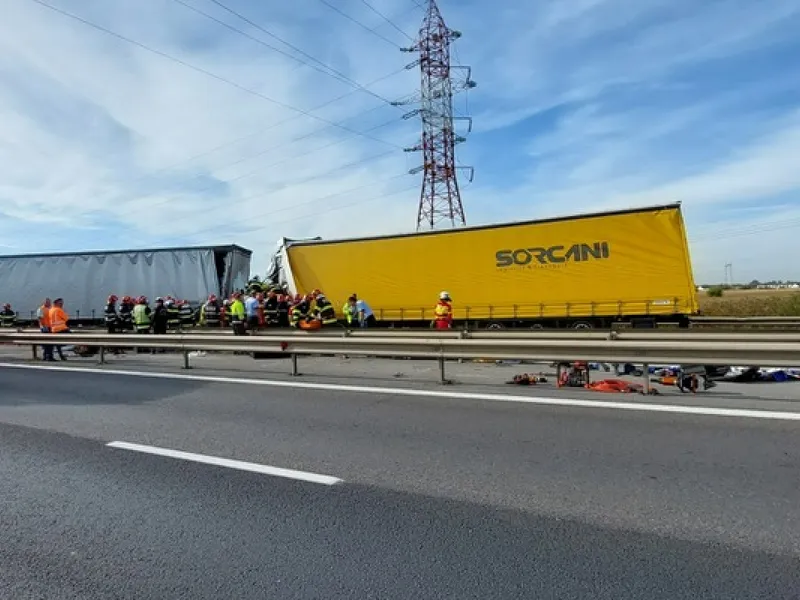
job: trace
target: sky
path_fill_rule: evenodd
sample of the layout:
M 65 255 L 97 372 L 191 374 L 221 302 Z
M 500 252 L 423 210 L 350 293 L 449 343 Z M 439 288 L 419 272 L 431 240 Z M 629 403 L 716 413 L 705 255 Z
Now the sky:
M 264 273 L 279 238 L 333 238 L 414 231 L 421 178 L 408 172 L 421 164 L 420 154 L 403 150 L 419 141 L 420 121 L 402 116 L 413 110 L 420 77 L 412 54 L 400 52 L 417 38 L 426 0 L 4 0 L 0 32 L 0 254 L 236 243 L 254 250 L 254 271 Z M 447 24 L 464 34 L 453 47 L 454 63 L 470 66 L 478 86 L 455 96 L 455 114 L 473 117 L 472 130 L 457 150 L 458 164 L 475 168 L 472 182 L 464 168 L 460 182 L 467 223 L 477 225 L 682 201 L 697 283 L 722 282 L 729 262 L 736 281 L 800 278 L 800 0 L 495 0 L 439 0 Z

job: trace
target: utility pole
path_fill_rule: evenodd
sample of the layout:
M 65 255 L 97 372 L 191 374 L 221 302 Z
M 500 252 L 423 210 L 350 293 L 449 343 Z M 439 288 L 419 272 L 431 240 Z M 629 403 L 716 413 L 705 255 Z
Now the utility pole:
M 417 217 L 417 230 L 424 228 L 434 229 L 441 221 L 449 221 L 452 227 L 467 225 L 456 174 L 458 170 L 467 170 L 470 182 L 475 171 L 472 167 L 456 166 L 455 147 L 466 138 L 455 133 L 454 120 L 467 120 L 467 133 L 471 132 L 472 122 L 470 117 L 453 117 L 453 93 L 475 87 L 469 67 L 451 65 L 450 52 L 451 42 L 461 37 L 461 33 L 446 26 L 435 0 L 429 0 L 427 10 L 420 29 L 418 40 L 402 51 L 418 53 L 420 57 L 406 67 L 410 69 L 419 66 L 421 73 L 421 86 L 418 98 L 392 104 L 399 105 L 419 102 L 419 108 L 403 116 L 404 120 L 419 115 L 422 123 L 421 141 L 416 145 L 405 150 L 409 152 L 422 151 L 423 164 L 411 170 L 411 174 L 424 173 Z

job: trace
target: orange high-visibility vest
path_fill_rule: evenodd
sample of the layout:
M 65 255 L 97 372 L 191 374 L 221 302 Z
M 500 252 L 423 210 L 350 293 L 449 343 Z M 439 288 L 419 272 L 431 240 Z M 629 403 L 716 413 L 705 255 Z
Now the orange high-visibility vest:
M 51 330 L 54 334 L 68 330 L 68 316 L 62 308 L 54 306 L 50 309 L 49 316 Z

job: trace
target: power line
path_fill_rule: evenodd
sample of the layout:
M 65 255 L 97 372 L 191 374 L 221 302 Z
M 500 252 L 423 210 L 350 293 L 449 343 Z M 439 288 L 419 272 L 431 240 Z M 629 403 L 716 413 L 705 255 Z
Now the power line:
M 346 19 L 356 24 L 362 28 L 390 44 L 395 48 L 398 48 L 398 44 L 369 27 L 349 15 L 330 3 L 326 0 L 318 0 L 320 2 L 339 14 Z
M 329 120 L 270 97 L 202 68 L 118 33 L 47 3 L 42 0 L 30 0 L 48 9 L 131 44 L 149 52 L 162 57 L 254 96 L 260 98 L 273 104 L 301 114 L 351 133 L 357 133 L 356 130 L 335 123 Z M 364 134 L 358 134 L 383 144 L 402 149 L 401 146 L 385 140 Z
M 283 212 L 296 210 L 299 207 L 312 205 L 324 200 L 356 192 L 374 186 L 383 184 L 406 177 L 406 172 L 392 177 L 361 185 L 357 187 L 345 190 L 299 203 L 293 203 L 289 206 L 275 210 L 254 214 L 249 214 L 246 218 L 230 222 L 226 222 L 225 226 L 238 223 L 251 222 L 256 218 L 268 217 Z M 220 229 L 220 224 L 218 223 L 211 227 L 193 232 L 193 235 L 204 233 Z M 270 225 L 252 230 L 256 230 L 266 229 L 275 223 L 271 223 Z M 417 186 L 411 186 L 407 189 L 413 189 Z M 385 196 L 380 196 L 375 199 L 381 198 Z
M 293 55 L 239 29 L 189 4 L 183 0 L 172 0 L 175 2 L 261 45 L 304 65 L 364 92 L 386 103 L 391 105 L 391 101 L 368 89 L 343 73 L 318 59 L 273 33 L 262 26 L 217 0 L 210 0 L 211 2 L 272 38 L 282 43 L 317 64 L 317 65 L 302 60 Z
M 160 173 L 171 170 L 200 158 L 207 156 L 227 147 L 232 146 L 240 142 L 262 134 L 275 128 L 299 119 L 303 115 L 296 115 L 273 123 L 259 130 L 218 145 L 210 149 L 157 170 L 152 173 L 133 179 L 127 183 L 132 183 L 151 178 Z M 260 156 L 269 151 L 276 150 L 316 134 L 327 128 L 327 126 L 313 130 L 308 134 L 292 139 L 288 143 L 270 147 L 263 152 L 226 165 L 223 168 L 235 165 L 255 157 Z M 352 90 L 308 110 L 314 112 L 335 103 L 356 93 L 359 90 Z M 382 104 L 338 121 L 340 124 L 382 108 Z M 407 70 L 403 68 L 370 82 L 366 85 L 373 85 Z
M 270 223 L 270 225 L 264 226 L 258 228 L 250 229 L 249 232 L 265 230 L 275 225 L 287 223 L 318 216 L 322 214 L 326 214 L 381 200 L 403 193 L 411 191 L 416 189 L 416 185 L 411 185 L 396 191 L 342 205 L 335 206 L 318 212 L 312 215 L 303 215 L 289 219 Z
M 269 169 L 324 149 L 343 143 L 346 140 L 338 140 L 330 143 L 307 152 L 278 161 L 249 172 L 227 180 L 221 181 L 197 190 L 193 190 L 192 193 L 197 194 L 210 190 L 216 187 L 220 184 L 229 184 L 257 174 Z M 293 183 L 297 185 L 314 180 L 342 169 L 360 165 L 365 164 L 374 160 L 393 154 L 394 150 L 390 150 L 379 155 L 365 159 L 361 159 L 347 165 L 335 168 L 330 172 L 319 175 L 311 176 Z M 150 208 L 162 205 L 175 200 L 175 198 L 167 198 L 165 200 L 151 204 Z M 263 194 L 258 194 L 244 198 L 240 198 L 239 201 L 244 201 L 263 196 Z M 372 128 L 376 129 L 387 125 L 395 121 L 391 121 Z
M 396 30 L 404 36 L 409 40 L 413 42 L 415 40 L 399 27 L 390 19 L 372 5 L 366 0 L 361 0 L 363 4 L 376 14 Z
M 693 244 L 700 244 L 715 241 L 720 241 L 733 238 L 760 234 L 800 227 L 800 217 L 795 219 L 758 223 L 753 225 L 736 227 L 714 231 L 711 235 L 707 235 L 700 238 L 695 238 L 688 240 Z
M 322 178 L 343 170 L 361 166 L 382 159 L 394 153 L 390 150 L 382 153 L 378 154 L 343 165 L 338 166 L 321 173 L 311 176 L 305 177 L 292 181 L 281 183 L 282 187 L 286 187 L 290 185 L 302 185 Z M 245 196 L 238 199 L 239 202 L 243 202 L 258 198 L 261 198 L 273 192 L 260 192 L 249 196 Z
M 225 169 L 257 158 L 274 151 L 287 147 L 304 139 L 310 138 L 318 134 L 320 130 L 315 130 L 294 138 L 276 146 L 271 146 L 254 154 L 249 154 L 234 161 L 217 168 Z M 284 163 L 298 156 L 294 156 L 272 164 L 260 167 L 259 169 L 220 183 L 230 183 L 261 171 L 276 165 Z M 344 142 L 348 138 L 344 138 L 306 152 L 299 156 L 304 156 L 330 146 L 339 144 Z M 371 128 L 365 131 L 373 131 L 396 122 L 394 119 Z M 219 184 L 211 184 L 213 185 L 195 191 L 196 193 L 211 189 Z M 197 174 L 187 180 L 187 182 L 195 180 L 203 176 L 202 174 Z M 365 113 L 371 112 L 382 107 L 376 107 Z
M 340 139 L 303 153 L 283 159 L 230 179 L 213 183 L 198 190 L 192 190 L 192 194 L 199 194 L 210 190 L 220 185 L 230 184 L 235 182 L 257 174 L 269 169 L 302 157 L 305 157 L 315 152 L 343 143 L 346 139 Z M 391 150 L 382 154 L 365 159 L 361 159 L 346 166 L 347 167 L 358 166 L 389 155 L 395 152 Z M 164 205 L 175 200 L 175 196 L 150 204 L 148 208 L 152 208 Z M 301 184 L 306 181 L 310 181 L 331 173 L 325 173 L 321 175 L 311 176 L 303 180 L 294 182 L 294 184 Z M 372 127 L 370 130 L 378 129 L 396 122 L 394 119 Z M 256 194 L 257 195 L 239 199 L 239 201 L 251 200 L 262 195 Z M 332 172 L 335 172 L 346 167 L 344 166 L 335 168 Z M 310 137 L 313 133 L 303 137 Z M 198 179 L 198 175 L 191 179 Z M 265 154 L 269 149 L 260 154 Z

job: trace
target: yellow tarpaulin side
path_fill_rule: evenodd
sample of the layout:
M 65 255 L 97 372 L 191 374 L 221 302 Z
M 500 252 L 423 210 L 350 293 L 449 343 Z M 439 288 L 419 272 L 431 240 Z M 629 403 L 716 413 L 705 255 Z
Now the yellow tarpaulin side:
M 478 319 L 677 314 L 696 313 L 697 301 L 681 210 L 674 207 L 524 224 L 514 224 L 412 236 L 293 245 L 287 253 L 298 291 L 304 294 L 316 288 L 323 290 L 339 309 L 349 294 L 356 293 L 369 303 L 379 319 L 430 319 L 440 290 L 451 292 L 456 319 Z

